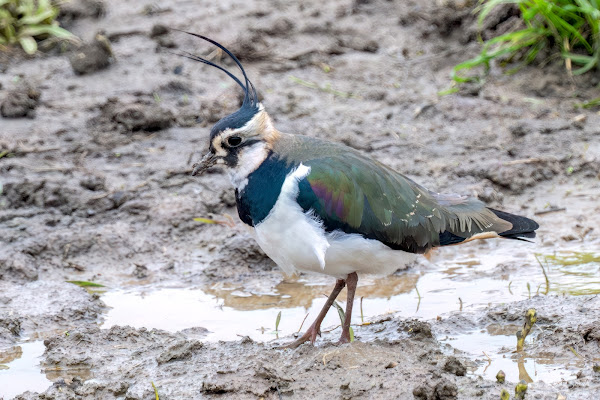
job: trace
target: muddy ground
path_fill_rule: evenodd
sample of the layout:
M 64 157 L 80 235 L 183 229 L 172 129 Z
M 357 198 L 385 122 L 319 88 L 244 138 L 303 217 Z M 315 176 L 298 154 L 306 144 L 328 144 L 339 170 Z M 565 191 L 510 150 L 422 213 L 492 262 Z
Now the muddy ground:
M 494 207 L 530 216 L 556 207 L 560 211 L 535 215 L 541 227 L 531 251 L 560 249 L 564 245 L 600 248 L 600 116 L 596 110 L 577 109 L 573 105 L 600 95 L 598 71 L 583 77 L 569 77 L 559 59 L 548 59 L 545 71 L 530 66 L 509 77 L 494 67 L 484 85 L 469 85 L 451 97 L 437 94 L 448 87 L 451 67 L 478 52 L 477 36 L 469 2 L 455 1 L 236 1 L 192 1 L 134 2 L 76 0 L 63 10 L 62 23 L 88 44 L 56 46 L 30 59 L 14 53 L 0 57 L 0 350 L 0 364 L 11 361 L 10 350 L 29 337 L 45 341 L 40 367 L 54 384 L 43 393 L 24 392 L 18 399 L 154 399 L 151 381 L 156 383 L 161 400 L 197 398 L 272 399 L 282 398 L 497 399 L 503 387 L 513 393 L 514 381 L 501 384 L 463 372 L 474 361 L 439 339 L 448 333 L 501 325 L 522 325 L 524 310 L 533 305 L 541 316 L 535 342 L 526 351 L 582 358 L 579 378 L 550 384 L 535 382 L 527 398 L 544 399 L 600 399 L 600 375 L 592 370 L 600 358 L 600 301 L 597 296 L 542 296 L 507 304 L 493 304 L 485 311 L 458 313 L 421 321 L 385 316 L 372 319 L 374 324 L 356 328 L 357 343 L 335 347 L 336 333 L 324 334 L 317 347 L 305 346 L 293 351 L 276 349 L 290 337 L 263 344 L 248 338 L 225 342 L 203 341 L 203 327 L 175 333 L 124 326 L 101 327 L 107 308 L 99 295 L 64 281 L 92 281 L 113 288 L 228 284 L 252 293 L 268 293 L 285 278 L 241 226 L 208 225 L 192 220 L 196 217 L 237 218 L 233 194 L 224 171 L 216 169 L 201 178 L 190 177 L 191 165 L 205 152 L 210 125 L 239 106 L 240 94 L 234 83 L 218 71 L 171 54 L 177 50 L 208 54 L 214 50 L 198 40 L 163 28 L 172 27 L 208 35 L 230 47 L 243 62 L 279 130 L 338 140 L 365 152 L 430 188 L 476 195 Z M 485 27 L 485 35 L 497 34 L 516 22 L 506 9 Z M 497 273 L 520 265 L 499 265 Z

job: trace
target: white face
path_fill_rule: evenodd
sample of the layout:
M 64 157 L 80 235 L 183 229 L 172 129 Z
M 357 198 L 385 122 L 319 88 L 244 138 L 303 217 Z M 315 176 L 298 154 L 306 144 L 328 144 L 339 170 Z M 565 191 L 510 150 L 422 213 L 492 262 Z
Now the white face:
M 267 157 L 269 153 L 266 142 L 259 141 L 240 150 L 237 159 L 237 165 L 229 169 L 229 175 L 233 186 L 241 192 L 247 183 L 247 179 L 250 174 L 258 168 Z
M 229 172 L 232 183 L 239 191 L 246 185 L 248 175 L 258 168 L 263 161 L 267 158 L 272 142 L 277 135 L 268 116 L 264 110 L 263 106 L 259 104 L 259 111 L 243 127 L 236 129 L 225 129 L 214 136 L 211 142 L 211 152 L 215 156 L 217 164 L 224 164 L 230 168 Z

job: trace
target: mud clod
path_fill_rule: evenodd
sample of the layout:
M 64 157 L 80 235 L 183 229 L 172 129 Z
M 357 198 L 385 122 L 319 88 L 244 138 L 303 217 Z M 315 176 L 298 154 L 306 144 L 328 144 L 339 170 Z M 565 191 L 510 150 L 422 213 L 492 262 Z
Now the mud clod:
M 451 355 L 446 361 L 443 367 L 443 370 L 447 372 L 451 373 L 457 376 L 465 376 L 467 371 L 466 367 L 464 366 L 462 362 L 455 357 Z
M 516 138 L 520 138 L 532 133 L 533 129 L 529 126 L 524 124 L 519 123 L 510 127 L 509 129 L 512 135 Z
M 424 383 L 414 389 L 413 394 L 414 398 L 420 400 L 454 400 L 458 398 L 458 389 L 455 383 L 445 379 L 443 379 L 437 382 L 432 382 Z
M 0 314 L 0 330 L 4 330 L 14 336 L 19 336 L 21 331 L 21 326 L 20 321 L 16 318 Z
M 201 389 L 201 392 L 208 394 L 221 394 L 233 392 L 235 391 L 235 388 L 230 386 L 226 383 L 219 383 L 207 381 L 203 381 Z
M 6 93 L 0 105 L 0 114 L 5 118 L 35 118 L 35 110 L 37 107 L 40 99 L 41 93 L 38 89 L 27 83 L 20 84 L 14 89 Z
M 350 35 L 348 36 L 342 36 L 339 40 L 339 46 L 346 47 L 358 51 L 372 53 L 376 53 L 379 49 L 379 45 L 377 41 L 359 36 L 355 35 Z
M 173 124 L 173 114 L 168 110 L 164 110 L 157 107 L 138 105 L 129 105 L 125 109 L 115 112 L 114 116 L 114 120 L 118 123 L 124 126 L 127 130 L 134 131 L 144 130 L 147 131 L 156 131 L 168 128 Z
M 262 34 L 258 32 L 254 32 L 254 33 L 241 36 L 234 42 L 228 45 L 229 50 L 241 61 L 246 61 L 250 62 L 259 60 L 264 61 L 270 58 L 269 46 Z
M 91 191 L 102 191 L 106 189 L 106 178 L 94 175 L 90 175 L 85 177 L 80 180 L 80 186 Z
M 405 332 L 409 334 L 409 336 L 419 339 L 432 339 L 433 337 L 430 324 L 426 322 L 418 320 L 409 320 L 411 321 L 406 321 L 397 329 L 401 332 Z
M 162 24 L 157 24 L 153 25 L 149 36 L 152 38 L 155 38 L 160 36 L 165 35 L 170 31 L 168 27 Z
M 72 53 L 69 58 L 73 71 L 78 75 L 83 75 L 88 74 L 107 68 L 114 60 L 114 58 L 109 40 L 105 37 L 101 35 L 97 35 L 95 39 L 91 42 L 83 44 Z
M 39 267 L 37 262 L 34 257 L 20 252 L 6 254 L 5 258 L 0 255 L 0 279 L 8 280 L 12 278 L 13 279 L 29 281 L 33 281 L 38 279 L 38 271 Z
M 102 0 L 74 0 L 62 3 L 61 3 L 59 15 L 59 19 L 63 25 L 67 25 L 75 20 L 83 18 L 93 18 L 95 19 L 103 17 L 106 13 L 107 9 L 105 2 Z
M 191 357 L 197 351 L 203 347 L 202 342 L 194 340 L 190 341 L 185 340 L 181 340 L 170 346 L 166 351 L 165 351 L 158 356 L 156 360 L 159 365 L 173 361 L 185 360 Z
M 158 105 L 141 100 L 134 102 L 125 104 L 116 98 L 109 98 L 106 103 L 100 107 L 100 115 L 89 120 L 88 125 L 97 129 L 119 129 L 123 133 L 139 131 L 157 131 L 169 128 L 173 123 L 175 119 L 173 113 L 169 110 L 163 109 Z
M 251 30 L 254 32 L 270 36 L 287 36 L 294 32 L 295 24 L 291 19 L 285 17 L 281 17 L 274 20 L 271 24 L 265 27 L 255 28 Z

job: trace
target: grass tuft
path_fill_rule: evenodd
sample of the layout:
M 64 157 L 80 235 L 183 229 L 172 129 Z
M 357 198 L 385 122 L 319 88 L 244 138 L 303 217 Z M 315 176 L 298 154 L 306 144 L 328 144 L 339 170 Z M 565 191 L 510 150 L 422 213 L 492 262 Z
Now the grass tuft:
M 491 61 L 501 57 L 511 60 L 520 57 L 526 64 L 534 61 L 542 49 L 552 47 L 564 59 L 567 70 L 574 75 L 582 74 L 600 66 L 600 0 L 481 0 L 476 10 L 479 14 L 478 21 L 480 28 L 488 15 L 500 4 L 514 4 L 519 7 L 525 28 L 504 34 L 486 41 L 479 55 L 454 67 L 452 77 L 455 82 L 460 83 L 480 80 L 482 76 L 468 77 L 458 74 L 462 71 L 483 66 L 485 73 L 489 70 Z M 573 63 L 578 67 L 572 69 Z
M 38 44 L 37 40 L 41 40 L 49 38 L 76 40 L 76 37 L 68 31 L 60 27 L 56 20 L 59 10 L 51 0 L 0 0 L 0 50 L 5 46 L 20 45 L 27 54 L 34 54 L 38 48 Z

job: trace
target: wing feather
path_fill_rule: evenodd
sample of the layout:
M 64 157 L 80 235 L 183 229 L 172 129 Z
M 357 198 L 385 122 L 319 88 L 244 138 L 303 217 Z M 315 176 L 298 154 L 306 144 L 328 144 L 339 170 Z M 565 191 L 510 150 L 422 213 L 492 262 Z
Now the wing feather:
M 404 176 L 368 158 L 355 153 L 347 153 L 324 156 L 309 160 L 303 163 L 311 168 L 310 172 L 299 184 L 298 202 L 305 211 L 310 211 L 323 220 L 324 227 L 330 231 L 341 230 L 347 233 L 357 233 L 369 238 L 380 240 L 392 248 L 421 253 L 440 244 L 440 235 L 445 232 L 452 235 L 454 241 L 459 241 L 484 232 L 495 232 L 500 233 L 512 229 L 512 224 L 498 217 L 479 200 L 457 195 L 443 195 L 431 192 Z

